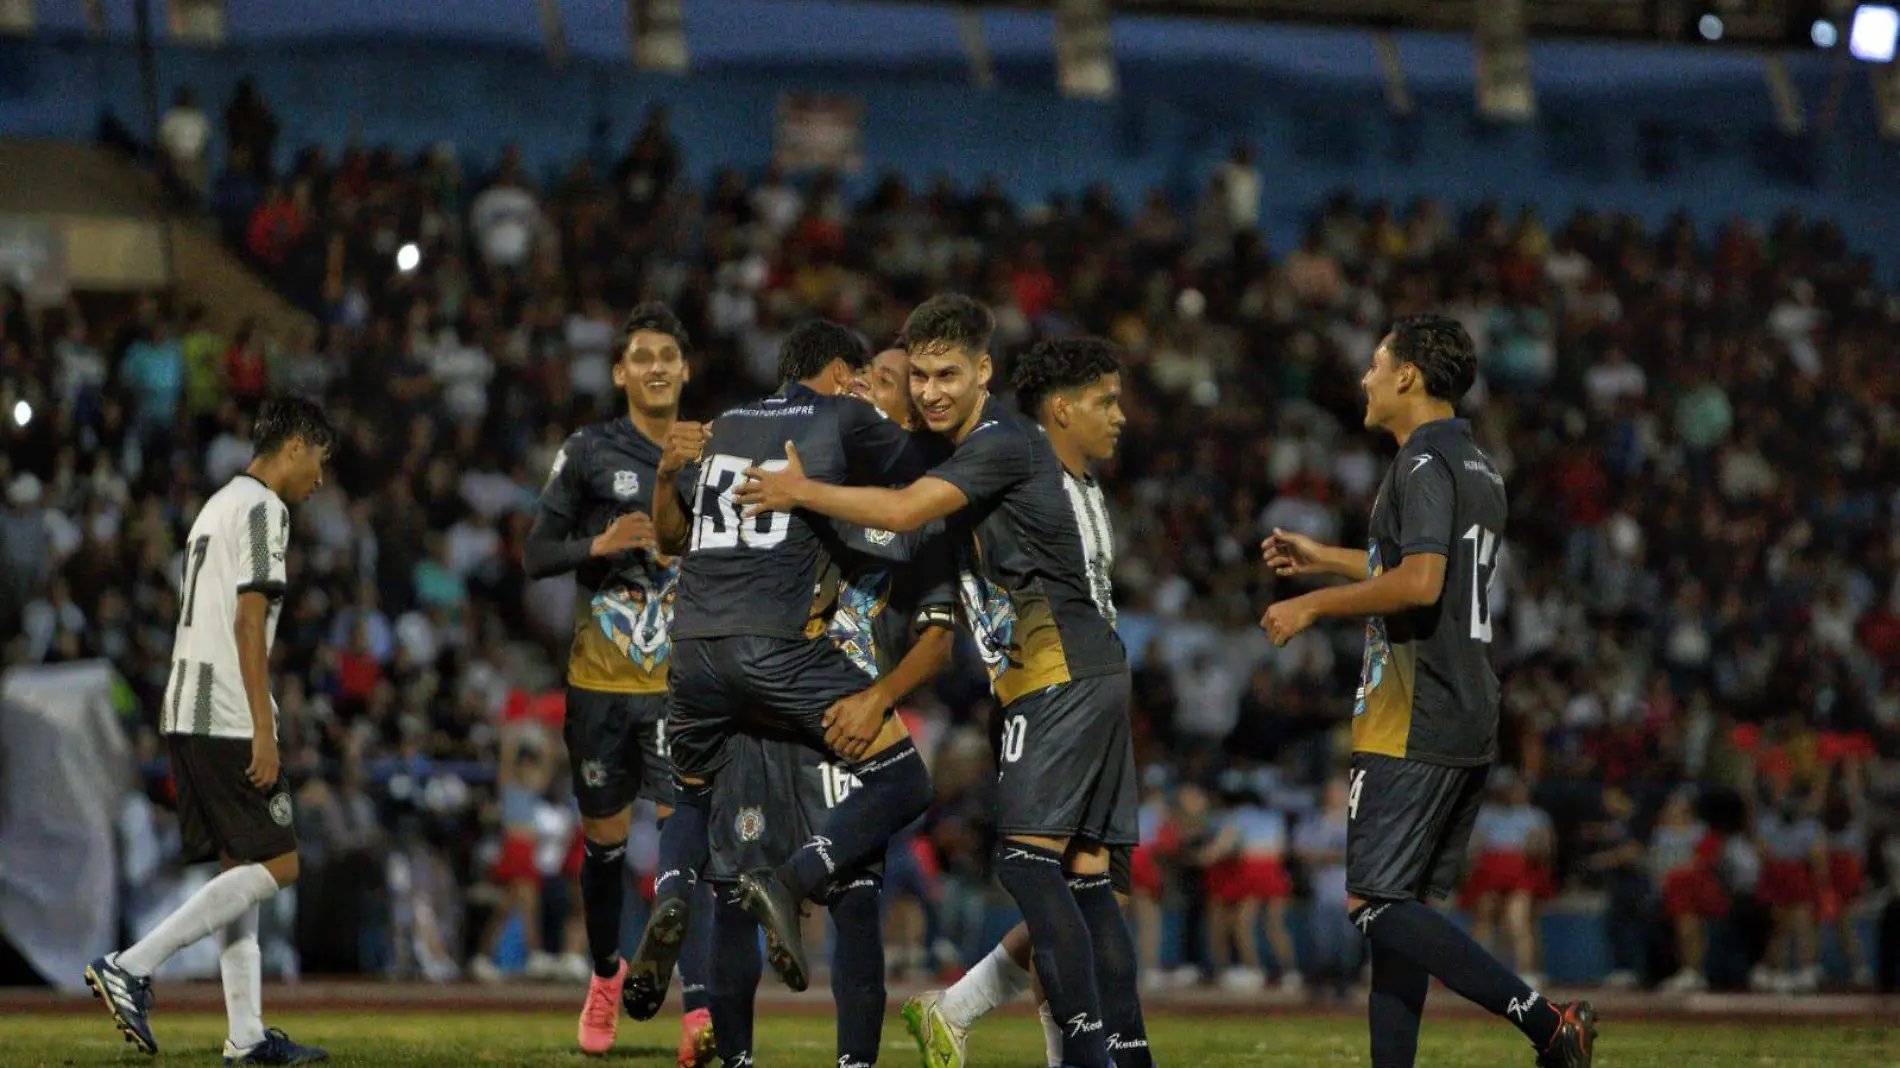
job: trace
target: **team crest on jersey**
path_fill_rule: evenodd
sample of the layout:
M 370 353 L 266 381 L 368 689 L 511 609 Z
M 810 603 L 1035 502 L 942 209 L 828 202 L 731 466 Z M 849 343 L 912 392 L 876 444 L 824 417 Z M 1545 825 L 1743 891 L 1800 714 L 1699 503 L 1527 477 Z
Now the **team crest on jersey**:
M 970 630 L 993 686 L 1011 666 L 1018 666 L 1011 658 L 1015 617 L 1014 607 L 1006 591 L 966 569 L 959 573 L 959 598 Z
M 269 803 L 269 812 L 273 822 L 282 827 L 290 827 L 293 816 L 293 808 L 292 801 L 288 793 L 278 793 L 273 795 Z
M 882 547 L 891 546 L 897 535 L 891 531 L 866 528 L 864 532 L 865 541 L 873 545 Z
M 623 582 L 603 588 L 591 600 L 591 612 L 602 635 L 625 656 L 647 672 L 656 671 L 670 653 L 669 627 L 673 612 L 677 567 L 651 567 L 640 573 L 622 573 Z
M 754 842 L 762 837 L 765 827 L 765 819 L 759 806 L 745 806 L 739 810 L 734 823 L 735 832 L 741 842 Z
M 1382 617 L 1372 616 L 1367 619 L 1361 683 L 1356 694 L 1353 716 L 1358 717 L 1367 711 L 1369 695 L 1382 684 L 1385 668 L 1390 658 L 1390 646 L 1385 623 Z M 1374 543 L 1368 547 L 1367 579 L 1375 578 L 1383 573 L 1378 545 Z
M 604 785 L 606 780 L 606 771 L 601 761 L 594 759 L 590 759 L 583 762 L 581 769 L 582 779 L 585 785 L 592 788 L 598 788 Z
M 873 677 L 879 676 L 878 653 L 874 623 L 887 604 L 890 588 L 889 572 L 882 570 L 874 570 L 861 573 L 840 587 L 837 607 L 828 626 L 828 637 L 861 670 Z
M 612 486 L 614 495 L 623 500 L 631 499 L 638 494 L 640 486 L 638 472 L 627 470 L 614 471 Z

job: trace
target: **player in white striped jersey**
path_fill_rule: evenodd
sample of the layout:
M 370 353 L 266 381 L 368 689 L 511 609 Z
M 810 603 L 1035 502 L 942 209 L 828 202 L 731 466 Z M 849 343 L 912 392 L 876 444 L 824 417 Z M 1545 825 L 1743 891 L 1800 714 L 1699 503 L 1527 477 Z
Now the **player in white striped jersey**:
M 161 709 L 187 862 L 219 860 L 222 870 L 132 948 L 93 960 L 84 975 L 95 996 L 103 1000 L 126 1039 L 148 1054 L 158 1050 L 149 1022 L 150 978 L 172 955 L 210 933 L 217 933 L 230 1033 L 224 1047 L 224 1064 L 308 1064 L 329 1059 L 323 1050 L 294 1043 L 282 1031 L 262 1026 L 258 906 L 297 878 L 299 866 L 290 793 L 280 770 L 275 703 L 270 691 L 268 660 L 287 580 L 288 502 L 303 502 L 319 484 L 335 433 L 317 404 L 295 399 L 268 403 L 253 424 L 254 458 L 246 470 L 207 500 L 193 524 L 186 545 L 172 672 Z
M 1017 358 L 1011 376 L 1020 411 L 1037 419 L 1063 468 L 1064 486 L 1076 517 L 1091 598 L 1111 625 L 1117 618 L 1111 586 L 1116 545 L 1105 496 L 1089 468 L 1114 457 L 1125 418 L 1120 406 L 1122 391 L 1119 360 L 1111 343 L 1097 339 L 1081 338 L 1041 343 Z M 1019 923 L 994 950 L 948 990 L 922 993 L 904 1006 L 903 1015 L 928 1064 L 936 1068 L 962 1068 L 967 1032 L 977 1019 L 1033 985 L 1029 970 L 1031 943 L 1027 927 Z M 1116 846 L 1110 850 L 1110 883 L 1124 909 L 1133 887 L 1129 848 Z M 1039 988 L 1034 991 L 1045 1036 L 1047 1063 L 1053 1066 L 1062 1063 L 1062 1034 Z M 1119 1063 L 1143 1061 L 1147 1052 L 1145 1035 L 1110 1035 L 1110 1053 Z M 1128 955 L 1127 997 L 1133 998 L 1133 944 Z M 1117 1018 L 1106 1010 L 1111 984 L 1102 980 L 1105 1016 Z M 1139 1020 L 1138 1004 L 1131 1017 Z

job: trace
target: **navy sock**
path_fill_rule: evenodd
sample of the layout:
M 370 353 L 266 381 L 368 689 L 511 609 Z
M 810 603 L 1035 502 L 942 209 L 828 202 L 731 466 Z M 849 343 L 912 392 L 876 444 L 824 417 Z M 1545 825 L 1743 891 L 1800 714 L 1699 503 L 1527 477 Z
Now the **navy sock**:
M 881 858 L 891 838 L 928 809 L 934 794 L 929 774 L 912 741 L 907 738 L 851 770 L 862 785 L 833 809 L 818 832 L 776 872 L 796 899 L 804 899 L 841 869 L 848 871 Z
M 728 1068 L 752 1065 L 754 1002 L 763 969 L 757 922 L 732 900 L 732 886 L 712 887 L 713 906 L 709 911 L 713 917 L 710 933 L 711 960 L 708 994 L 718 1054 Z
M 1372 1068 L 1413 1068 L 1416 1062 L 1421 1021 L 1430 982 L 1430 973 L 1410 959 L 1376 945 L 1372 949 L 1371 987 L 1368 1004 L 1368 1018 L 1370 1027 Z
M 1068 884 L 1090 933 L 1095 965 L 1095 973 L 1110 1053 L 1117 1068 L 1152 1068 L 1154 1062 L 1149 1047 L 1138 989 L 1138 963 L 1134 943 L 1122 908 L 1114 894 L 1111 879 L 1106 875 L 1071 878 Z
M 683 1011 L 688 1013 L 709 1008 L 708 968 L 711 958 L 711 944 L 714 919 L 714 893 L 710 884 L 700 883 L 692 897 L 689 924 L 677 965 L 680 977 Z
M 654 889 L 654 903 L 670 898 L 689 896 L 707 862 L 710 847 L 707 831 L 711 789 L 709 784 L 689 784 L 676 781 L 676 796 L 674 812 L 659 824 L 660 834 Z
M 1540 1049 L 1546 1047 L 1561 1023 L 1558 1011 L 1443 915 L 1416 900 L 1367 903 L 1353 914 L 1354 923 L 1367 935 L 1376 953 L 1382 950 L 1407 958 L 1455 992 L 1495 1014 L 1507 1018 Z
M 1033 963 L 1058 1026 L 1064 1031 L 1063 1062 L 1075 1068 L 1106 1068 L 1110 1063 L 1096 983 L 1096 968 L 1089 929 L 1062 870 L 1060 856 L 1036 846 L 1007 840 L 999 843 L 995 855 L 995 876 L 1020 907 L 1031 938 Z
M 832 897 L 829 907 L 835 930 L 831 983 L 837 1016 L 838 1068 L 870 1068 L 877 1060 L 886 1006 L 886 995 L 879 883 L 874 877 L 863 876 Z
M 626 845 L 625 841 L 609 844 L 598 843 L 590 839 L 585 841 L 579 881 L 581 890 L 588 944 L 595 976 L 609 979 L 617 973 L 620 962 L 619 939 L 622 925 L 625 888 L 623 873 Z

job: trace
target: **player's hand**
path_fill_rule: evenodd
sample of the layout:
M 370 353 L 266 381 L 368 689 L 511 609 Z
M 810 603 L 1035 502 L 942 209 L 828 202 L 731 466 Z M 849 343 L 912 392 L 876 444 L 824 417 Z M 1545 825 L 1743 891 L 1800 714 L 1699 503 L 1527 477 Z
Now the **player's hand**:
M 658 546 L 654 525 L 650 516 L 640 511 L 620 515 L 600 534 L 595 537 L 591 544 L 591 556 L 596 557 L 610 557 L 637 550 L 655 551 Z
M 840 757 L 852 765 L 861 760 L 882 729 L 886 714 L 892 704 L 878 688 L 874 686 L 862 692 L 835 702 L 823 716 L 826 744 Z
M 786 458 L 782 463 L 750 467 L 743 473 L 746 480 L 734 490 L 734 499 L 742 508 L 744 516 L 749 517 L 768 512 L 789 512 L 800 506 L 798 491 L 804 480 L 802 464 L 793 442 L 787 441 L 785 446 Z
M 280 763 L 277 742 L 273 735 L 260 733 L 253 737 L 252 759 L 246 771 L 246 778 L 258 790 L 268 790 L 278 782 L 280 775 Z
M 662 480 L 672 479 L 688 464 L 696 462 L 700 459 L 705 445 L 710 438 L 712 432 L 710 423 L 682 421 L 675 423 L 664 445 L 663 455 L 656 468 L 657 477 Z
M 1321 547 L 1319 543 L 1304 535 L 1275 528 L 1272 534 L 1261 542 L 1262 558 L 1277 576 L 1288 577 L 1320 574 L 1324 571 L 1319 564 Z
M 1316 614 L 1305 602 L 1303 597 L 1272 604 L 1259 623 L 1276 646 L 1285 646 L 1291 639 L 1312 626 L 1316 619 Z

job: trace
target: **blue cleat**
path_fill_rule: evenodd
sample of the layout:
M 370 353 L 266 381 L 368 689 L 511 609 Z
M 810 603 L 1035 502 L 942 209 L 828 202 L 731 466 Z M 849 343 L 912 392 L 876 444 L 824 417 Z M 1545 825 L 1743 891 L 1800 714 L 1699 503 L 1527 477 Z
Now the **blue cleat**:
M 95 959 L 85 970 L 84 978 L 94 997 L 104 1003 L 126 1040 L 147 1054 L 157 1054 L 158 1046 L 149 1024 L 148 1012 L 153 1000 L 149 977 L 136 977 L 116 964 L 117 953 Z
M 302 1065 L 329 1061 L 329 1054 L 321 1048 L 301 1045 L 293 1041 L 279 1028 L 266 1029 L 264 1040 L 244 1052 L 236 1050 L 226 1041 L 224 1063 L 228 1067 L 242 1065 Z

